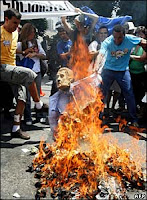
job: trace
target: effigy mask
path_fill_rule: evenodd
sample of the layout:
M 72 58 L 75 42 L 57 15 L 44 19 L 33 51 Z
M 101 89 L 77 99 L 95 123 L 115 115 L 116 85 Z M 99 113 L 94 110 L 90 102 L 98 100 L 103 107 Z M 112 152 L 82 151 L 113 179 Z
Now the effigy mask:
M 57 88 L 63 90 L 68 89 L 70 86 L 70 84 L 73 80 L 73 71 L 68 68 L 64 67 L 62 68 L 60 68 L 57 73 L 56 78 L 56 80 Z

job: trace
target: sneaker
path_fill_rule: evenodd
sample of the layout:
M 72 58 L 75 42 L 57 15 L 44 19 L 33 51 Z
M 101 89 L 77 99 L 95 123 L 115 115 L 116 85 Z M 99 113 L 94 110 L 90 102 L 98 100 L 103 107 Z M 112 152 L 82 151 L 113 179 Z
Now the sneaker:
M 30 126 L 31 124 L 32 126 L 32 121 L 26 121 L 26 125 Z
M 24 132 L 20 129 L 15 132 L 11 132 L 11 138 L 19 138 L 27 140 L 31 138 L 30 137 L 26 132 Z
M 131 125 L 138 128 L 139 126 L 140 125 L 136 122 L 132 122 L 134 123 L 131 123 Z
M 36 113 L 40 113 L 47 112 L 48 114 L 48 110 L 49 108 L 47 104 L 43 103 L 43 105 L 41 109 L 37 109 L 35 106 L 35 109 Z

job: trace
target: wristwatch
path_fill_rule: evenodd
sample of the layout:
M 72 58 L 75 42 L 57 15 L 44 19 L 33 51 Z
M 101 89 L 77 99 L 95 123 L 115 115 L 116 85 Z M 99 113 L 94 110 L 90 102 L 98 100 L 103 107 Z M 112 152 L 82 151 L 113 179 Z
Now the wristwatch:
M 22 51 L 22 55 L 25 55 L 25 51 Z

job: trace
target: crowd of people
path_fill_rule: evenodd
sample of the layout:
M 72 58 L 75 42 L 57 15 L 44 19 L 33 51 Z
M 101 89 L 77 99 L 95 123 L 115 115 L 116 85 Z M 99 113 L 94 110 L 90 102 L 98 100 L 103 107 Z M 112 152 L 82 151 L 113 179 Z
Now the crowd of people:
M 97 22 L 102 20 L 97 14 L 89 13 L 76 8 L 75 10 L 79 15 L 75 19 L 75 29 L 71 28 L 65 17 L 61 17 L 61 21 L 56 24 L 56 28 L 58 37 L 57 43 L 55 47 L 56 58 L 53 63 L 45 45 L 44 50 L 40 42 L 35 37 L 36 28 L 30 23 L 25 23 L 19 34 L 17 29 L 21 20 L 21 14 L 15 9 L 10 8 L 4 12 L 4 22 L 1 28 L 1 51 L 0 74 L 0 81 L 8 83 L 12 90 L 17 103 L 14 116 L 14 124 L 11 133 L 11 137 L 18 137 L 24 139 L 30 139 L 30 136 L 26 133 L 22 131 L 20 126 L 22 116 L 24 115 L 26 125 L 32 125 L 31 106 L 31 102 L 30 97 L 31 95 L 35 103 L 35 111 L 40 113 L 49 109 L 49 122 L 53 135 L 58 122 L 59 117 L 64 111 L 65 107 L 69 100 L 71 95 L 69 92 L 70 82 L 74 80 L 71 67 L 69 64 L 72 48 L 79 34 L 80 34 L 87 45 L 91 59 L 91 63 L 89 69 L 91 73 L 96 72 L 100 74 L 102 78 L 102 82 L 98 86 L 101 90 L 104 97 L 103 101 L 109 110 L 111 95 L 113 99 L 111 111 L 114 111 L 117 100 L 119 101 L 119 108 L 123 111 L 127 107 L 132 125 L 138 128 L 138 116 L 141 116 L 144 109 L 144 104 L 142 100 L 147 91 L 147 87 L 145 79 L 147 73 L 145 69 L 146 63 L 146 40 L 147 30 L 144 26 L 134 27 L 133 33 L 129 34 L 128 23 L 121 17 L 119 21 L 113 22 L 113 28 L 107 26 L 101 22 L 98 29 L 94 28 Z M 50 97 L 49 106 L 43 103 L 40 99 L 41 81 L 42 79 L 40 61 L 42 59 L 48 59 L 48 74 L 53 82 Z M 67 77 L 67 79 L 64 83 L 60 85 L 61 80 L 59 77 L 63 78 Z M 85 16 L 89 17 L 89 23 L 85 23 Z M 103 67 L 99 68 L 101 60 L 104 62 Z M 103 120 L 104 113 L 101 113 L 99 117 Z M 112 33 L 110 32 L 110 28 L 112 29 Z M 122 20 L 124 24 L 121 24 Z

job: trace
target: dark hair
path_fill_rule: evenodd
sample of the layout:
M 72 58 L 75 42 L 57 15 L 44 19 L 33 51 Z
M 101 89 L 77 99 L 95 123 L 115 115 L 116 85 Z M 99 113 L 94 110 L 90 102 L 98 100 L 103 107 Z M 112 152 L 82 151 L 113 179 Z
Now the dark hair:
M 18 12 L 19 11 L 13 8 L 10 8 L 4 11 L 4 21 L 6 16 L 7 17 L 9 18 L 7 19 L 11 19 L 13 16 L 17 18 L 17 19 L 21 19 L 21 17 L 22 15 Z
M 108 33 L 108 28 L 105 26 L 100 26 L 98 30 L 98 33 L 100 29 L 104 29 L 104 27 L 107 31 Z
M 119 25 L 115 25 L 113 29 L 113 33 L 115 31 L 116 32 L 120 32 L 124 34 L 125 36 L 125 29 L 122 25 L 118 24 Z
M 65 29 L 64 26 L 61 26 L 57 28 L 56 29 L 58 33 L 58 34 L 64 32 L 68 35 L 68 33 Z
M 140 32 L 144 33 L 147 38 L 147 30 L 145 26 L 138 26 L 136 30 L 135 29 L 135 34 L 140 33 Z
M 66 32 L 66 31 L 63 26 L 61 26 L 55 29 L 59 32 Z

